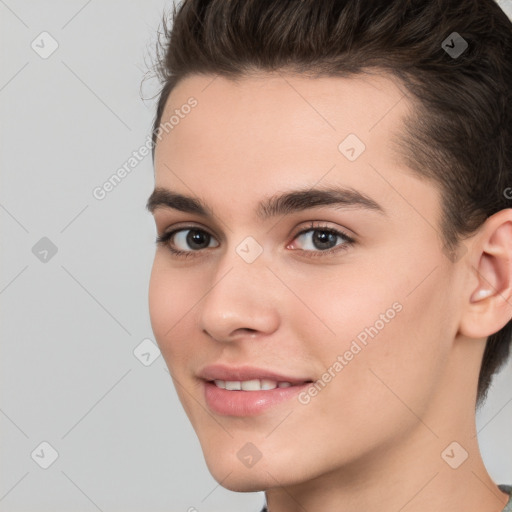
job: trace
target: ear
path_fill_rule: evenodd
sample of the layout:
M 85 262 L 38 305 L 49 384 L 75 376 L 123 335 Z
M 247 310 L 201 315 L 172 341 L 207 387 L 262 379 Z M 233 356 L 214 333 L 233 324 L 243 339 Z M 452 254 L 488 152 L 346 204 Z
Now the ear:
M 467 297 L 464 301 L 465 309 L 462 315 L 459 328 L 460 333 L 471 338 L 484 338 L 497 332 L 508 323 L 512 316 L 512 209 L 508 208 L 500 211 L 489 217 L 481 227 L 473 240 L 465 259 L 473 276 L 468 280 Z

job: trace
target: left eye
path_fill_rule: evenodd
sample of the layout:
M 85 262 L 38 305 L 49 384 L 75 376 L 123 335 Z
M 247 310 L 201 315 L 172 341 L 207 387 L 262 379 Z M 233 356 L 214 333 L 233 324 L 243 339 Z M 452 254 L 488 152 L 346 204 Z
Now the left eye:
M 301 250 L 317 252 L 328 252 L 339 249 L 345 248 L 353 243 L 353 239 L 344 233 L 331 228 L 321 227 L 312 227 L 299 233 L 294 240 L 297 240 L 304 244 Z M 337 243 L 337 239 L 342 239 L 343 243 Z

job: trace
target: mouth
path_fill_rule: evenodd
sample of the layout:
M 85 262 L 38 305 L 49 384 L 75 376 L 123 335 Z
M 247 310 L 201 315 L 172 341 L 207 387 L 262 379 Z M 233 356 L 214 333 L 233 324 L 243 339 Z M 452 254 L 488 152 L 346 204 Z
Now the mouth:
M 254 379 L 241 381 L 235 380 L 230 381 L 228 380 L 214 379 L 207 382 L 214 384 L 217 388 L 229 391 L 247 391 L 251 392 L 258 391 L 269 391 L 278 388 L 285 388 L 298 386 L 314 382 L 309 380 L 298 383 L 292 383 L 288 381 L 279 381 L 268 379 Z
M 208 408 L 214 413 L 226 416 L 253 416 L 275 409 L 279 409 L 279 405 L 289 401 L 307 388 L 314 381 L 306 377 L 298 377 L 282 374 L 276 371 L 262 367 L 248 366 L 230 366 L 223 364 L 212 364 L 201 369 L 197 375 L 202 381 L 204 399 Z
M 274 381 L 267 379 L 253 379 L 245 381 L 226 381 L 218 379 L 212 380 L 203 380 L 203 396 L 209 410 L 216 414 L 229 417 L 248 417 L 260 415 L 266 412 L 279 411 L 280 405 L 289 404 L 299 393 L 303 392 L 311 385 L 312 381 L 306 381 L 293 384 L 287 381 Z
M 223 364 L 213 364 L 205 367 L 200 370 L 197 375 L 200 378 L 213 383 L 224 389 L 233 390 L 269 390 L 278 387 L 287 387 L 313 381 L 307 377 L 298 377 L 287 375 L 268 369 L 262 367 L 248 366 L 230 366 Z

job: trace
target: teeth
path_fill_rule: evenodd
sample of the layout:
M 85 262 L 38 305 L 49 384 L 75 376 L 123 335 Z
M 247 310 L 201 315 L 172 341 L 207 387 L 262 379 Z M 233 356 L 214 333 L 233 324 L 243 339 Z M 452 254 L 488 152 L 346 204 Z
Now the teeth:
M 243 381 L 239 384 L 241 384 L 241 389 L 245 391 L 256 391 L 261 389 L 260 381 L 258 379 L 254 379 L 256 380 Z
M 278 384 L 277 382 L 266 379 L 262 379 L 261 382 L 261 389 L 264 390 L 268 390 L 276 388 Z
M 274 389 L 277 387 L 281 388 L 293 386 L 288 382 L 278 382 L 267 379 L 253 379 L 255 380 L 241 381 L 234 381 L 214 380 L 215 385 L 220 388 L 230 390 L 258 391 L 263 390 L 269 390 Z
M 230 390 L 241 390 L 241 382 L 239 381 L 225 381 L 225 389 Z

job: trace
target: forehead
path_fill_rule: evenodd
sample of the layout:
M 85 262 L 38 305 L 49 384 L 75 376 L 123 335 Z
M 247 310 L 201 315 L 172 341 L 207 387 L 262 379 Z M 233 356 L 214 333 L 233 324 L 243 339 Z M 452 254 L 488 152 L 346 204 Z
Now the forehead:
M 220 76 L 204 75 L 193 75 L 180 82 L 170 94 L 162 116 L 162 124 L 173 118 L 173 126 L 169 133 L 163 132 L 162 144 L 158 143 L 155 156 L 157 166 L 163 147 L 171 148 L 175 159 L 181 156 L 180 147 L 192 145 L 195 151 L 186 156 L 201 155 L 204 148 L 212 159 L 219 153 L 226 164 L 228 144 L 234 160 L 241 157 L 255 161 L 265 160 L 265 154 L 289 156 L 289 151 L 298 158 L 304 153 L 327 150 L 334 155 L 339 154 L 338 145 L 348 134 L 353 133 L 368 146 L 381 150 L 387 147 L 393 131 L 400 130 L 402 115 L 411 109 L 399 84 L 387 75 L 360 75 L 350 78 L 328 77 L 317 78 L 279 73 L 262 73 L 234 81 Z M 197 105 L 190 109 L 187 103 L 192 96 Z
M 387 118 L 387 126 L 396 124 L 408 107 L 408 103 L 404 96 L 405 91 L 395 79 L 387 75 L 359 75 L 349 78 L 332 77 L 310 78 L 306 76 L 277 73 L 256 74 L 233 81 L 221 76 L 203 75 L 193 75 L 180 82 L 170 94 L 162 118 L 162 122 L 168 120 L 176 110 L 180 110 L 192 95 L 196 100 L 198 105 L 173 128 L 173 132 L 185 132 L 187 127 L 195 131 L 199 123 L 206 141 L 209 127 L 212 138 L 219 134 L 234 135 L 245 143 L 244 133 L 252 137 L 268 135 L 267 143 L 279 136 L 278 144 L 288 139 L 296 140 L 299 133 L 303 137 L 313 136 L 320 131 L 327 131 L 337 138 L 348 132 L 356 132 L 365 140 Z M 245 132 L 236 131 L 243 127 Z M 267 130 L 260 130 L 264 124 Z
M 235 203 L 246 204 L 273 191 L 286 189 L 292 184 L 312 186 L 322 180 L 323 184 L 339 184 L 387 197 L 392 202 L 397 200 L 397 191 L 379 177 L 397 173 L 413 177 L 393 145 L 393 137 L 402 131 L 404 116 L 412 112 L 412 107 L 403 87 L 388 75 L 360 75 L 349 78 L 330 77 L 312 78 L 281 73 L 262 73 L 234 81 L 215 75 L 193 75 L 180 82 L 170 95 L 162 116 L 161 124 L 174 117 L 173 128 L 163 133 L 155 151 L 156 185 L 189 194 L 192 190 L 198 197 L 208 197 L 220 193 L 236 192 L 238 198 L 230 198 Z M 346 151 L 347 146 L 355 148 L 356 159 L 348 158 Z M 193 108 L 183 108 L 192 98 L 196 101 Z M 411 200 L 416 192 L 405 184 Z

